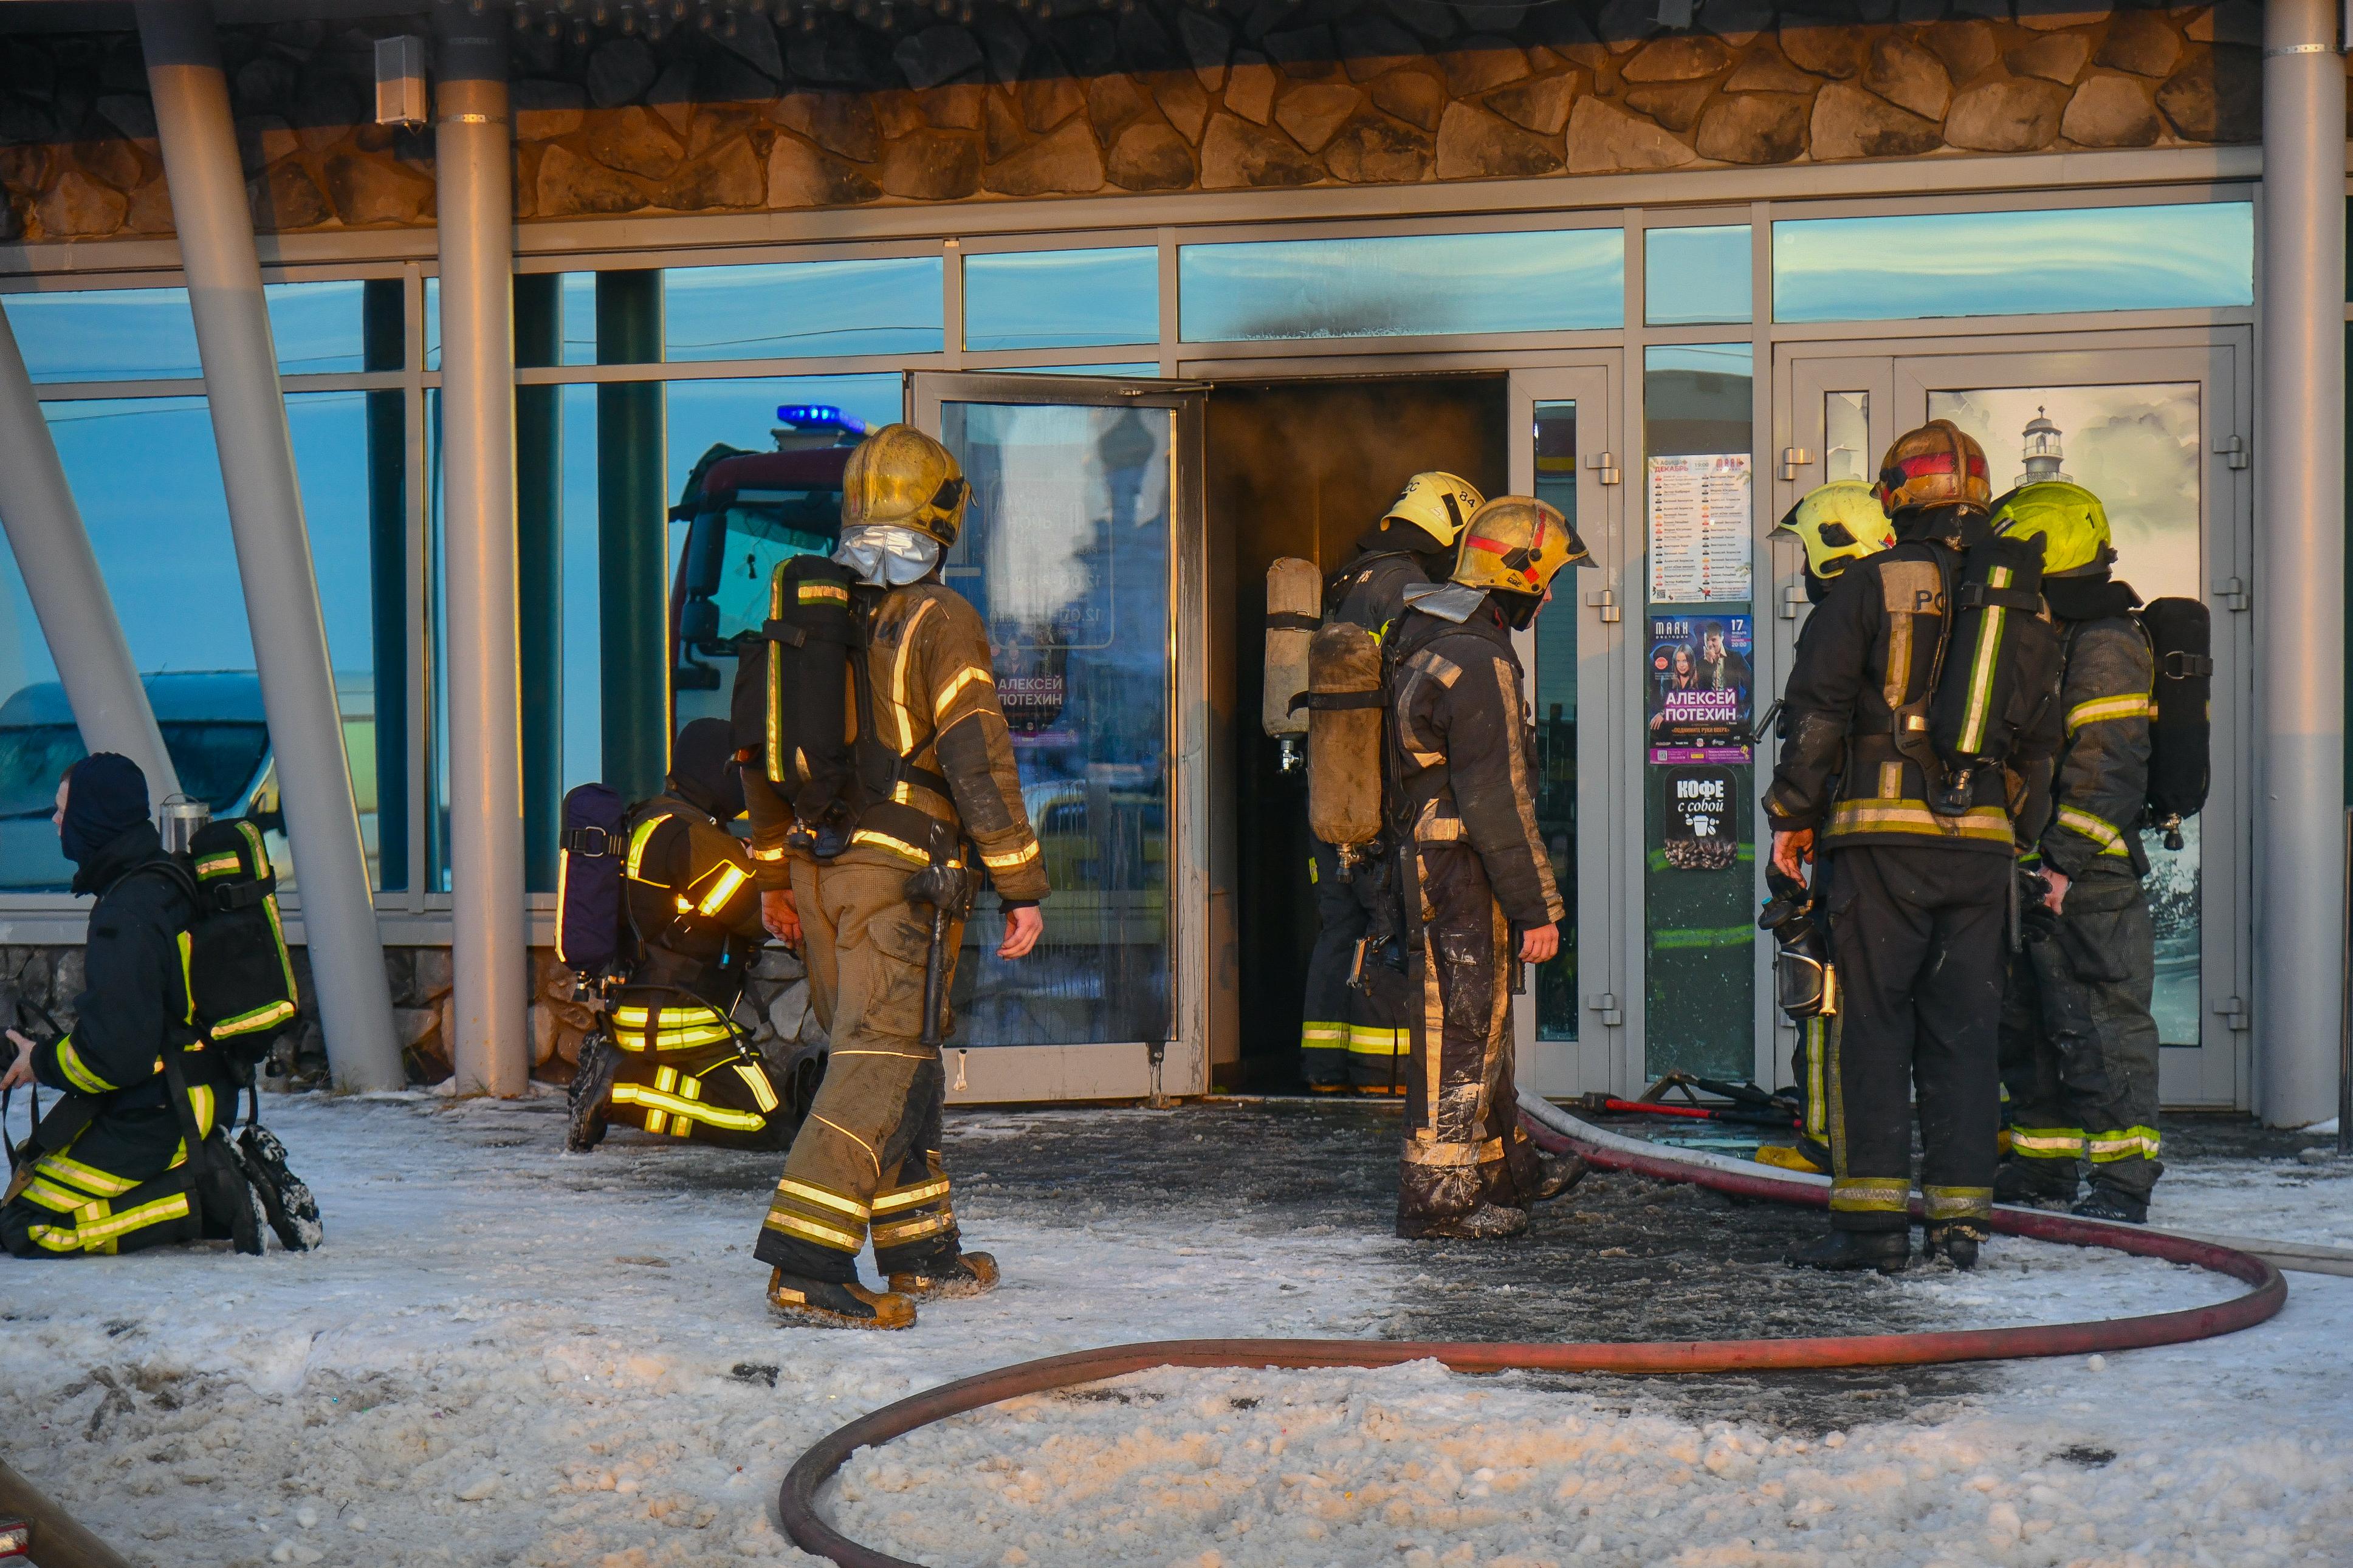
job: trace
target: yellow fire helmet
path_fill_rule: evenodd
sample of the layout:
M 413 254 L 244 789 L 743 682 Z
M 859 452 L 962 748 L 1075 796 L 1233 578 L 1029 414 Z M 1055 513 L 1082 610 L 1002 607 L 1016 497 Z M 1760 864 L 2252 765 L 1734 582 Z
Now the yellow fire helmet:
M 1461 585 L 1482 590 L 1499 590 L 1541 597 L 1557 571 L 1571 564 L 1592 565 L 1587 548 L 1557 508 L 1535 498 L 1506 495 L 1481 504 L 1463 529 L 1457 565 L 1451 580 Z
M 1991 497 L 1987 459 L 1979 444 L 1949 420 L 1938 419 L 1899 437 L 1885 453 L 1879 477 L 1878 496 L 1890 517 L 1911 508 L 1955 505 L 1989 506 Z
M 2039 537 L 2043 543 L 2045 576 L 2058 576 L 2105 569 L 2116 560 L 2109 520 L 2101 500 L 2087 489 L 2072 482 L 2047 480 L 2024 485 L 2003 497 L 1991 519 L 1995 531 L 2013 537 Z
M 1774 531 L 1795 537 L 1804 548 L 1808 573 L 1825 583 L 1840 575 L 1851 562 L 1894 546 L 1894 531 L 1872 486 L 1859 479 L 1843 479 L 1822 485 L 1807 493 L 1775 526 Z
M 844 529 L 867 525 L 895 525 L 916 529 L 948 547 L 955 542 L 969 497 L 969 487 L 954 455 L 933 437 L 909 425 L 895 422 L 873 432 L 850 454 L 844 475 L 841 520 Z
M 1442 545 L 1454 546 L 1465 523 L 1485 502 L 1478 489 L 1458 476 L 1440 470 L 1416 473 L 1385 514 L 1383 521 L 1399 521 L 1421 529 Z

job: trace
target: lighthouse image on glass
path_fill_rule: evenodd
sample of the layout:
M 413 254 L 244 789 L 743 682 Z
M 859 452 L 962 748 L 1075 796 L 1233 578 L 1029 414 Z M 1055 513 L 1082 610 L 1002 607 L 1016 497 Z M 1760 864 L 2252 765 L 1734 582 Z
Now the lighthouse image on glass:
M 2063 468 L 2063 456 L 2060 428 L 2048 417 L 2047 408 L 2039 406 L 2036 417 L 2024 426 L 2022 458 L 2025 471 L 2016 482 L 2019 487 L 2043 481 L 2073 482 Z

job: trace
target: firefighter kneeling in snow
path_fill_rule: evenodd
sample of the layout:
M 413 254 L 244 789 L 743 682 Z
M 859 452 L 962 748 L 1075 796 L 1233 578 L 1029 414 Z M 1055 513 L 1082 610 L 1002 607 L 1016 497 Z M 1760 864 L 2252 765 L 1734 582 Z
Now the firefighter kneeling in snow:
M 767 1065 L 729 1020 L 764 936 L 750 855 L 724 826 L 745 809 L 728 721 L 703 718 L 687 724 L 678 735 L 665 791 L 629 815 L 622 869 L 629 927 L 639 940 L 639 954 L 600 1032 L 588 1037 L 572 1086 L 569 1148 L 578 1152 L 596 1146 L 612 1120 L 658 1134 L 738 1147 L 781 1148 L 792 1124 L 780 1111 L 782 1097 Z
M 1542 1156 L 1519 1126 L 1513 1057 L 1512 999 L 1518 965 L 1554 959 L 1565 909 L 1535 819 L 1534 747 L 1512 634 L 1533 624 L 1560 568 L 1588 561 L 1586 549 L 1558 510 L 1537 500 L 1505 496 L 1485 502 L 1466 523 L 1451 583 L 1407 590 L 1406 612 L 1391 633 L 1390 767 L 1403 795 L 1386 803 L 1401 871 L 1409 975 L 1419 1002 L 1412 1027 L 1397 1230 L 1403 1238 L 1510 1237 L 1526 1228 L 1530 1204 L 1559 1194 L 1584 1173 L 1581 1160 Z
M 831 1044 L 827 1073 L 789 1154 L 754 1250 L 774 1270 L 768 1300 L 785 1319 L 821 1326 L 900 1330 L 914 1323 L 917 1300 L 981 1294 L 998 1280 L 992 1258 L 962 1250 L 940 1149 L 944 1084 L 938 1042 L 973 876 L 986 868 L 1007 911 L 999 957 L 1020 959 L 1039 942 L 1046 882 L 1039 846 L 1028 819 L 984 626 L 972 605 L 938 580 L 940 558 L 958 535 L 969 490 L 952 453 L 912 426 L 892 425 L 871 435 L 850 457 L 836 561 L 850 573 L 853 794 L 844 847 L 797 826 L 781 806 L 807 784 L 798 744 L 771 755 L 765 787 L 749 790 L 769 930 L 806 952 L 812 1006 Z M 856 1261 L 871 1228 L 884 1291 L 860 1284 Z M 926 983 L 935 977 L 940 1011 L 925 1026 Z
M 148 786 L 137 764 L 116 753 L 95 753 L 74 765 L 58 789 L 57 820 L 64 854 L 77 865 L 73 891 L 98 896 L 90 914 L 84 969 L 89 987 L 75 999 L 76 1026 L 59 1038 L 37 1042 L 9 1029 L 17 1051 L 0 1089 L 37 1083 L 64 1093 L 26 1147 L 0 1212 L 0 1245 L 23 1258 L 107 1255 L 199 1239 L 233 1239 L 241 1252 L 259 1253 L 263 1226 L 275 1226 L 290 1247 L 305 1247 L 317 1240 L 316 1207 L 287 1170 L 276 1139 L 248 1128 L 241 1155 L 227 1139 L 238 1086 L 226 1047 L 200 1028 L 186 935 L 197 920 L 196 880 L 167 856 L 149 816 Z M 236 1018 L 215 1027 L 227 1038 Z

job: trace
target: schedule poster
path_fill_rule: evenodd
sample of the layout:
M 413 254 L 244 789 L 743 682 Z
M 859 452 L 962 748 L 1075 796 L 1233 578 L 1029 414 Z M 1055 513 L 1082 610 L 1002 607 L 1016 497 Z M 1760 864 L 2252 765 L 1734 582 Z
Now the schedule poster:
M 1653 764 L 1738 763 L 1752 761 L 1748 734 L 1751 690 L 1752 619 L 1744 615 L 1651 616 L 1648 720 L 1649 759 Z
M 1649 600 L 1655 605 L 1747 601 L 1751 596 L 1751 469 L 1749 454 L 1652 456 L 1649 465 L 1648 527 Z

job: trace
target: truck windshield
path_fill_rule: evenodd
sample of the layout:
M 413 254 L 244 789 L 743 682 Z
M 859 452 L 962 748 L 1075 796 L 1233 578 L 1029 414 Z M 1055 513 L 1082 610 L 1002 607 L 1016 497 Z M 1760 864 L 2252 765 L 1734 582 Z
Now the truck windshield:
M 734 504 L 724 510 L 723 565 L 712 601 L 718 613 L 717 639 L 723 643 L 747 633 L 758 634 L 770 614 L 770 580 L 777 563 L 795 555 L 830 553 L 842 494 L 839 489 L 829 487 L 798 490 L 740 492 Z
M 163 721 L 159 727 L 185 792 L 206 801 L 216 815 L 235 812 L 269 753 L 268 727 L 259 721 Z M 87 755 L 78 729 L 70 723 L 0 727 L 0 818 L 47 816 L 53 809 L 57 783 L 68 768 Z

